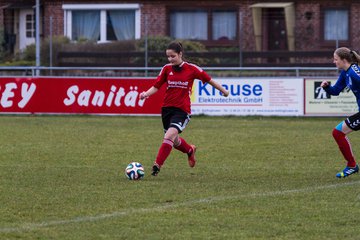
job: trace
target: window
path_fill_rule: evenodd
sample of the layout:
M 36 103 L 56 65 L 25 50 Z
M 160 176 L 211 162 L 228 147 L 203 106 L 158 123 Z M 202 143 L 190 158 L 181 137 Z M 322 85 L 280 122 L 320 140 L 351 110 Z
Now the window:
M 202 40 L 236 40 L 237 36 L 237 15 L 235 11 L 217 10 L 194 10 L 190 11 L 170 11 L 170 37 L 181 39 Z
M 64 4 L 63 8 L 65 11 L 65 35 L 69 37 L 72 40 L 77 41 L 82 39 L 93 40 L 100 42 L 127 40 L 136 39 L 140 38 L 140 13 L 139 4 L 92 4 L 88 5 L 80 4 Z
M 346 10 L 340 10 L 333 9 L 329 10 L 324 10 L 324 40 L 327 41 L 335 41 L 333 40 L 345 41 L 349 40 L 349 22 L 348 11 Z
M 29 38 L 34 38 L 35 36 L 35 15 L 33 14 L 26 14 L 26 37 Z
M 236 38 L 236 25 L 237 27 L 236 20 L 236 13 L 234 12 L 215 12 L 213 13 L 212 34 L 212 39 L 215 40 L 235 40 Z
M 107 27 L 106 25 L 107 33 L 107 40 L 124 40 L 135 39 L 135 12 L 130 10 L 124 10 L 120 11 L 118 10 L 113 10 L 111 11 L 107 11 Z
M 175 38 L 183 39 L 200 40 L 204 40 L 208 39 L 208 25 L 207 12 L 201 11 L 196 12 L 173 12 L 170 16 L 170 35 Z
M 72 11 L 72 24 L 71 22 L 72 30 L 72 40 L 76 40 L 77 41 L 81 39 L 94 40 L 100 40 L 100 13 L 101 12 L 92 10 L 88 11 L 86 10 L 80 11 L 82 10 Z

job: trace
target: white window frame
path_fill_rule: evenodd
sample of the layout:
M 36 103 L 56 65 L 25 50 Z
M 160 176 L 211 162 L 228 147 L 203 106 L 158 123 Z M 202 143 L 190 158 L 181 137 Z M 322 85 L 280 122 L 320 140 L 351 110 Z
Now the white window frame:
M 64 35 L 71 39 L 72 39 L 72 10 L 100 10 L 100 39 L 97 43 L 111 42 L 106 39 L 107 34 L 106 29 L 106 11 L 111 10 L 135 10 L 135 39 L 140 39 L 141 34 L 140 4 L 63 4 L 62 7 L 64 11 Z

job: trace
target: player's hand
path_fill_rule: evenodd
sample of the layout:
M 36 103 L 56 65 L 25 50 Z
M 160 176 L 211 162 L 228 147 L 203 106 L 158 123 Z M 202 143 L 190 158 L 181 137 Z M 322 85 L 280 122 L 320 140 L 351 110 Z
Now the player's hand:
M 145 93 L 147 92 L 141 92 L 139 96 L 140 99 L 143 100 L 145 100 L 143 99 L 150 97 Z
M 322 82 L 320 86 L 323 88 L 327 88 L 325 87 L 329 86 L 329 82 L 325 80 L 325 81 Z
M 228 97 L 229 95 L 229 90 L 228 92 L 227 90 L 223 93 L 224 97 Z

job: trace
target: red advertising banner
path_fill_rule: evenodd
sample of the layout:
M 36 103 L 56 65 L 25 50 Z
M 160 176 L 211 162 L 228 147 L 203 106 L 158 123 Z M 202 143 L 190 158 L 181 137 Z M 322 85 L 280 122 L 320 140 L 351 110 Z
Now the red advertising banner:
M 12 78 L 0 78 L 0 112 L 5 113 L 39 113 L 96 114 L 123 114 L 127 115 L 136 114 L 160 114 L 165 88 L 160 89 L 158 93 L 144 100 L 139 100 L 139 94 L 154 85 L 155 79 L 143 78 L 134 79 L 130 78 L 125 79 L 105 78 L 61 78 L 49 77 L 27 78 Z

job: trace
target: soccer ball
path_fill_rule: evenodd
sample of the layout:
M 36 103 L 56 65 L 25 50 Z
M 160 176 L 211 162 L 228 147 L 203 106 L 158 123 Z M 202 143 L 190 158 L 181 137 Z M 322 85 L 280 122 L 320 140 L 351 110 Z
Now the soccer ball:
M 128 179 L 131 180 L 139 180 L 143 178 L 145 174 L 144 169 L 144 168 L 141 163 L 137 162 L 132 162 L 128 164 L 125 170 L 125 174 Z

